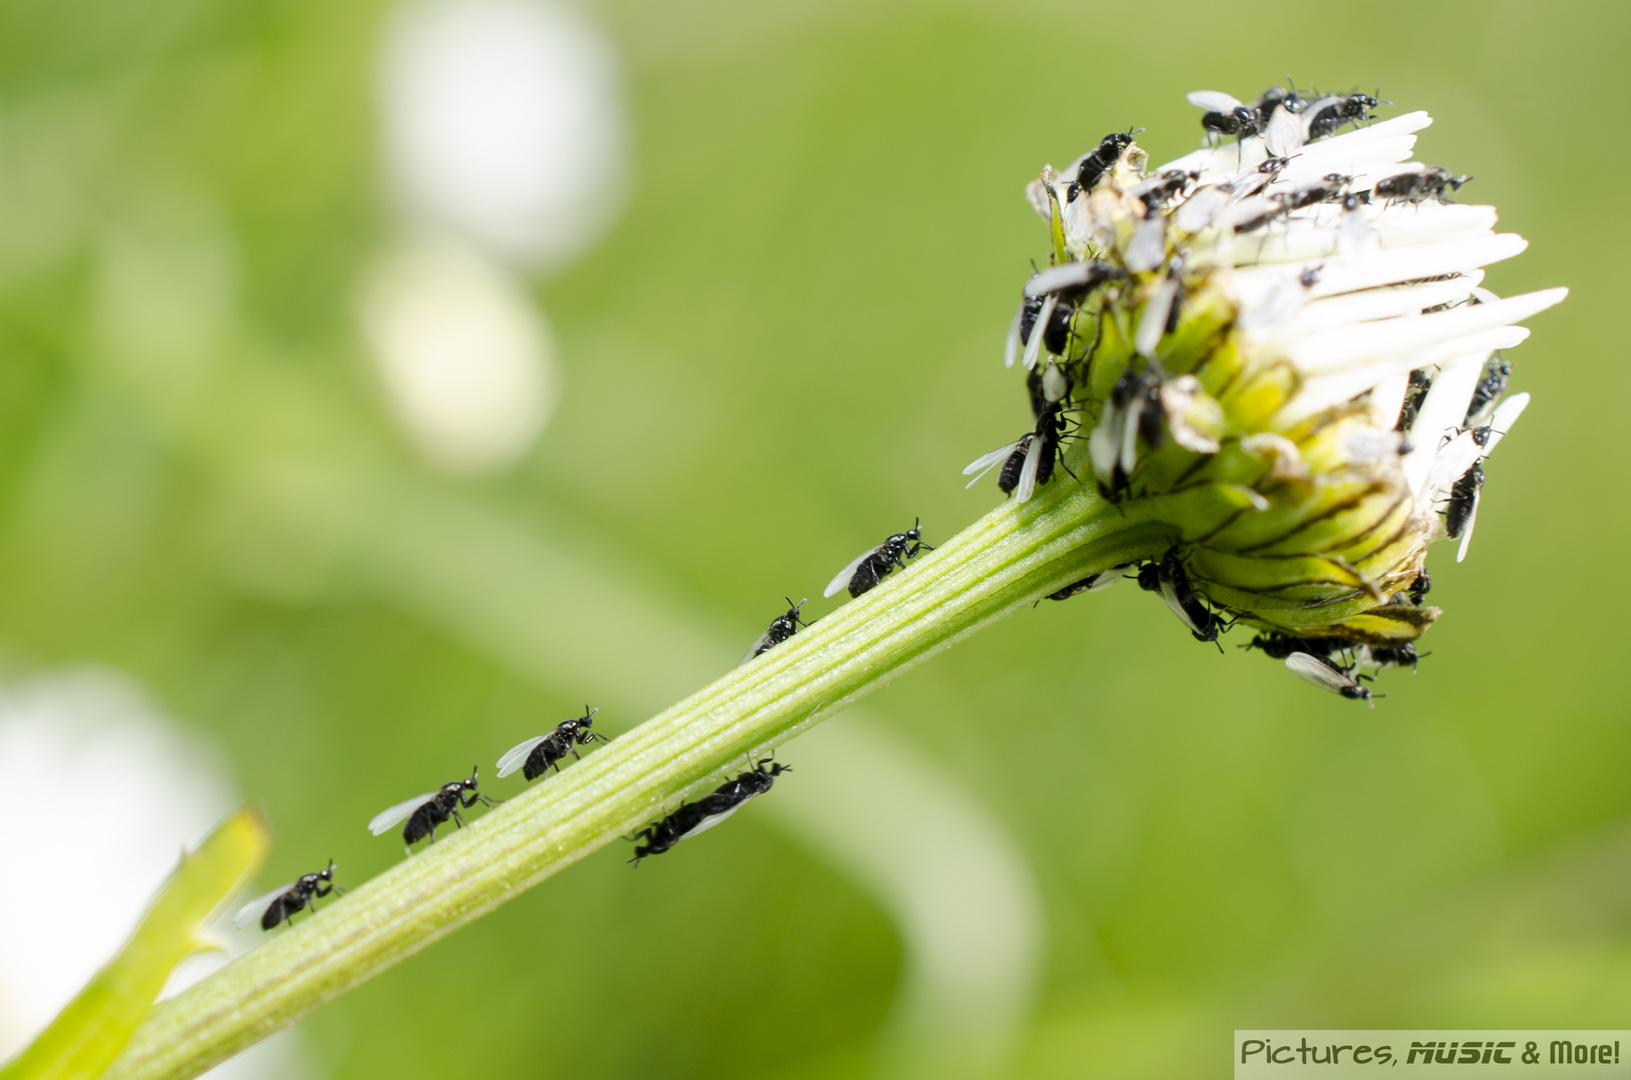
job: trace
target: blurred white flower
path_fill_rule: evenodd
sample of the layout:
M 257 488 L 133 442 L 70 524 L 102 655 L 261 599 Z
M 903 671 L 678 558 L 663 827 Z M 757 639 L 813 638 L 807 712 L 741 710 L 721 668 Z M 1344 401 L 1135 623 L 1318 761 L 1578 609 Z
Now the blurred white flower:
M 554 269 L 595 242 L 623 205 L 626 137 L 617 60 L 612 46 L 584 14 L 539 0 L 412 0 L 399 8 L 384 38 L 380 84 L 387 171 L 408 235 L 420 238 L 376 268 L 361 312 L 362 323 L 396 419 L 429 462 L 452 473 L 499 471 L 520 459 L 540 434 L 555 404 L 555 378 L 548 326 L 510 267 L 533 271 Z
M 380 75 L 389 178 L 411 218 L 455 233 L 497 255 L 537 268 L 556 265 L 588 246 L 615 217 L 622 202 L 625 136 L 616 53 L 591 21 L 567 7 L 524 0 L 418 0 L 400 8 L 388 32 Z
M 366 282 L 359 315 L 391 408 L 415 445 L 430 462 L 451 472 L 481 472 L 509 466 L 527 451 L 547 421 L 556 399 L 553 351 L 547 325 L 519 284 L 505 272 L 464 247 L 424 243 L 387 255 Z
M 187 845 L 195 845 L 237 805 L 225 758 L 212 746 L 170 723 L 131 680 L 106 670 L 83 670 L 38 677 L 0 690 L 0 789 L 7 793 L 11 823 L 0 835 L 0 865 L 11 868 L 0 894 L 0 1061 L 28 1043 L 121 947 Z M 299 1076 L 295 1040 L 284 1036 L 222 1066 L 213 1076 L 248 1078 Z M 179 967 L 165 993 L 173 992 L 225 962 L 222 954 L 204 954 Z M 235 953 L 254 938 L 224 939 L 221 944 Z

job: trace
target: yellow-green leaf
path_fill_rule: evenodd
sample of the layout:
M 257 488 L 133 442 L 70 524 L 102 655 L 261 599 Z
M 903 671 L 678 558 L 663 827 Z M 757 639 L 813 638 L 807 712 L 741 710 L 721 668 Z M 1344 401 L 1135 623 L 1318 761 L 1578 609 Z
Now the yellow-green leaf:
M 140 922 L 132 937 L 31 1045 L 0 1071 L 0 1080 L 89 1080 L 100 1075 L 120 1052 L 149 1009 L 178 962 L 205 945 L 199 933 L 219 907 L 256 873 L 269 845 L 266 828 L 254 811 L 244 808 L 222 823 L 195 853 L 186 854 Z

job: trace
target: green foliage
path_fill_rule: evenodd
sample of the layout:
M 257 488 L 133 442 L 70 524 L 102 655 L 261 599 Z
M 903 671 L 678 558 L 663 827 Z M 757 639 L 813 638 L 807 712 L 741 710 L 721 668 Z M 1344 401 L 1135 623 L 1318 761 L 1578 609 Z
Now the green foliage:
M 536 292 L 559 337 L 566 396 L 536 453 L 511 477 L 457 485 L 423 471 L 387 425 L 364 367 L 350 308 L 359 271 L 391 238 L 369 93 L 383 3 L 14 2 L 0 10 L 0 632 L 14 664 L 112 663 L 231 750 L 242 792 L 266 807 L 280 839 L 268 874 L 286 880 L 333 856 L 357 884 L 402 861 L 401 847 L 362 828 L 379 808 L 483 764 L 592 700 L 615 735 L 724 671 L 792 594 L 809 595 L 860 548 L 921 515 L 934 542 L 990 508 L 992 488 L 963 491 L 956 470 L 1027 425 L 1024 397 L 998 358 L 1021 278 L 1046 249 L 1019 189 L 1048 160 L 1060 166 L 1107 131 L 1142 124 L 1158 161 L 1193 147 L 1201 129 L 1182 93 L 1207 86 L 1248 96 L 1289 72 L 1300 84 L 1368 89 L 1435 114 L 1421 156 L 1477 177 L 1460 198 L 1493 202 L 1532 248 L 1485 282 L 1503 294 L 1565 282 L 1579 290 L 1511 360 L 1536 402 L 1493 466 L 1471 558 L 1433 574 L 1446 610 L 1419 675 L 1393 674 L 1374 714 L 1306 687 L 1263 658 L 1194 644 L 1159 603 L 1130 586 L 1017 615 L 874 698 L 875 719 L 976 795 L 1017 839 L 1046 905 L 1045 971 L 1018 1041 L 1018 1076 L 1204 1076 L 1234 1024 L 1613 1026 L 1631 1001 L 1631 929 L 1611 867 L 1627 865 L 1623 632 L 1631 581 L 1613 571 L 1631 537 L 1631 510 L 1617 497 L 1631 372 L 1620 357 L 1629 146 L 1617 134 L 1628 11 L 1602 2 L 1338 6 L 1239 15 L 1211 0 L 1142 5 L 613 3 L 599 9 L 626 56 L 637 139 L 632 203 L 605 244 Z M 748 814 L 635 873 L 607 851 L 310 1017 L 303 1037 L 334 1079 L 440 1074 L 641 1077 L 855 1076 L 884 1040 L 909 959 L 879 897 L 761 814 Z M 181 301 L 117 304 L 111 269 L 122 252 Z M 138 336 L 152 307 L 198 318 L 201 337 Z M 232 269 L 228 289 L 186 288 L 220 251 Z M 673 636 L 650 631 L 650 610 L 683 615 Z M 722 661 L 694 643 L 708 633 L 737 643 Z M 648 606 L 602 605 L 609 579 Z
M 251 879 L 265 858 L 269 840 L 265 828 L 254 812 L 245 808 L 222 823 L 196 851 L 185 854 L 129 940 L 34 1042 L 0 1071 L 0 1080 L 90 1080 L 103 1074 L 146 1015 L 177 963 L 197 950 L 210 947 L 199 934 L 216 912 Z

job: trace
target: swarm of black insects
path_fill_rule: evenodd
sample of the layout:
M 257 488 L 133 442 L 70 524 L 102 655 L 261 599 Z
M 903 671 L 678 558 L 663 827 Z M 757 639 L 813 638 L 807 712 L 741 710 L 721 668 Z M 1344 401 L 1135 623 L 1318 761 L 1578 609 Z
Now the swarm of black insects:
M 1049 169 L 1030 192 L 1033 205 L 1059 236 L 1060 222 L 1115 175 L 1118 190 L 1143 204 L 1130 242 L 1119 241 L 1032 272 L 1010 328 L 1005 359 L 1010 368 L 1022 358 L 1031 425 L 1013 440 L 975 460 L 964 471 L 972 484 L 995 469 L 1001 493 L 1020 502 L 1059 478 L 1092 486 L 1112 503 L 1139 497 L 1135 469 L 1142 456 L 1170 443 L 1204 455 L 1218 452 L 1216 437 L 1185 419 L 1199 387 L 1192 376 L 1164 371 L 1155 346 L 1179 327 L 1191 300 L 1192 272 L 1181 238 L 1218 223 L 1241 238 L 1272 231 L 1296 213 L 1327 205 L 1341 211 L 1343 243 L 1371 244 L 1361 207 L 1379 203 L 1411 206 L 1448 201 L 1470 179 L 1439 167 L 1400 165 L 1397 172 L 1356 185 L 1352 176 L 1335 173 L 1275 182 L 1306 145 L 1370 123 L 1390 101 L 1360 90 L 1332 95 L 1288 82 L 1247 103 L 1213 90 L 1190 94 L 1209 144 L 1260 138 L 1269 158 L 1225 181 L 1198 187 L 1201 171 L 1177 167 L 1142 177 L 1145 159 L 1134 138 L 1142 129 L 1111 132 L 1059 174 Z M 1422 655 L 1408 640 L 1389 644 L 1336 636 L 1302 638 L 1267 629 L 1244 646 L 1280 660 L 1300 678 L 1340 696 L 1374 703 L 1363 669 L 1416 667 Z M 1072 581 L 1045 598 L 1056 601 L 1111 587 L 1125 576 L 1158 595 L 1197 641 L 1216 644 L 1239 616 L 1217 610 L 1193 584 L 1187 545 L 1177 543 L 1160 558 Z M 1465 420 L 1469 462 L 1439 510 L 1450 538 L 1469 536 L 1485 476 L 1477 457 L 1488 435 L 1491 410 L 1505 391 L 1511 368 L 1497 353 L 1488 366 Z M 1094 377 L 1094 352 L 1103 335 L 1101 299 L 1131 287 L 1135 275 L 1162 277 L 1138 322 L 1133 359 L 1113 382 L 1105 378 L 1096 394 L 1083 393 Z M 1432 381 L 1429 370 L 1416 371 L 1396 429 L 1405 434 Z M 1070 444 L 1091 433 L 1092 476 L 1079 476 L 1065 457 Z M 1421 607 L 1431 584 L 1426 569 L 1394 602 Z M 1304 268 L 1299 284 L 1307 291 L 1320 281 L 1318 265 Z M 1480 303 L 1476 293 L 1459 303 Z

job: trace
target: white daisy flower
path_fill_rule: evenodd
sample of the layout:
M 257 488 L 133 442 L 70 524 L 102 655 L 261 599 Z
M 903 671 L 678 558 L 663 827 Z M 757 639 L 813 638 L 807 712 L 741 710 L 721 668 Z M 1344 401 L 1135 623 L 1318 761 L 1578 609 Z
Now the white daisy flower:
M 1432 122 L 1424 111 L 1373 121 L 1383 102 L 1368 94 L 1310 95 L 1275 87 L 1252 103 L 1212 90 L 1189 95 L 1204 112 L 1207 145 L 1155 169 L 1129 135 L 1113 134 L 1061 173 L 1048 167 L 1026 193 L 1053 236 L 1052 264 L 1031 277 L 1008 335 L 1007 360 L 1023 359 L 1040 436 L 1055 409 L 1073 416 L 1100 493 L 1124 509 L 1170 526 L 1175 546 L 1161 574 L 1180 575 L 1216 611 L 1289 639 L 1324 641 L 1367 657 L 1391 656 L 1429 626 L 1439 611 L 1424 605 L 1426 548 L 1438 538 L 1456 538 L 1465 557 L 1484 483 L 1483 463 L 1529 403 L 1527 393 L 1503 399 L 1511 367 L 1502 355 L 1529 336 L 1520 322 L 1564 299 L 1560 287 L 1502 299 L 1482 287 L 1485 267 L 1524 251 L 1523 238 L 1498 231 L 1495 208 L 1452 201 L 1469 178 L 1413 159 L 1417 135 Z M 969 471 L 1003 461 L 996 450 Z M 1216 627 L 1189 627 L 1209 641 Z

